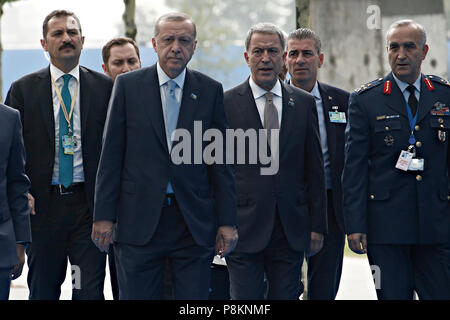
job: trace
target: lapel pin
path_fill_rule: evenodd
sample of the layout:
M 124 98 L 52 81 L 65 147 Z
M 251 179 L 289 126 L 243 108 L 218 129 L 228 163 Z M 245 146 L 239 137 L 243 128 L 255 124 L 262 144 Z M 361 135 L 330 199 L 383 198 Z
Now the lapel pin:
M 329 98 L 327 99 L 332 100 L 332 97 L 330 96 L 327 97 Z
M 196 96 L 194 93 L 191 93 L 190 97 L 194 100 L 198 99 L 197 98 L 197 94 Z
M 289 103 L 288 101 L 289 106 L 294 106 L 294 102 L 293 98 L 289 98 Z

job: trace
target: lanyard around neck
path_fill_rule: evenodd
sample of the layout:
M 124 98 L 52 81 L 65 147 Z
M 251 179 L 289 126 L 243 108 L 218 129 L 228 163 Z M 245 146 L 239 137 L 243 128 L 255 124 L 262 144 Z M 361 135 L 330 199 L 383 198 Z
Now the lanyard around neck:
M 56 84 L 56 83 L 52 75 L 51 76 L 52 83 L 54 87 L 62 110 L 64 114 L 64 117 L 67 123 L 68 127 L 69 135 L 72 131 L 70 121 L 72 117 L 77 96 L 78 92 L 79 82 L 75 79 L 77 83 L 73 99 L 71 96 L 71 104 L 69 114 L 68 112 L 61 94 L 61 92 Z M 70 95 L 70 90 L 69 93 Z

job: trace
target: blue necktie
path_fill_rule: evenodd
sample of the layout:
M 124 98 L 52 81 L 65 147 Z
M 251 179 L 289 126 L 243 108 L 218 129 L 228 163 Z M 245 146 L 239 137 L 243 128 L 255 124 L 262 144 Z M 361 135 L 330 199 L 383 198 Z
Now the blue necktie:
M 73 155 L 68 154 L 64 154 L 63 141 L 63 136 L 68 134 L 68 125 L 66 120 L 64 116 L 64 113 L 60 108 L 59 113 L 59 176 L 59 180 L 62 185 L 67 188 L 72 183 L 73 177 Z M 71 101 L 72 101 L 68 85 L 71 78 L 70 74 L 63 75 L 64 83 L 61 94 L 68 114 L 70 113 Z M 73 116 L 70 120 L 71 121 L 72 135 L 73 133 Z
M 177 86 L 176 82 L 172 80 L 169 80 L 166 85 L 165 89 L 166 101 L 166 108 L 167 127 L 168 137 L 170 145 L 172 145 L 172 134 L 176 129 L 180 107 L 176 99 L 175 93 L 175 89 Z M 170 181 L 169 181 L 166 192 L 169 193 L 173 193 L 173 190 Z

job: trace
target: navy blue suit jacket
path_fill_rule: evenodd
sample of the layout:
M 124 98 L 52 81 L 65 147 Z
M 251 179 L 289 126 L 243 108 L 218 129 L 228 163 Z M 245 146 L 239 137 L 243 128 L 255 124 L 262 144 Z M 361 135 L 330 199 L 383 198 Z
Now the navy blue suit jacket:
M 344 214 L 347 234 L 356 233 L 367 233 L 369 243 L 382 244 L 425 244 L 448 243 L 450 209 L 449 172 L 450 164 L 450 146 L 449 142 L 450 118 L 448 111 L 450 107 L 450 86 L 446 81 L 434 76 L 427 76 L 433 87 L 429 88 L 422 74 L 417 124 L 414 134 L 419 144 L 416 148 L 417 156 L 424 159 L 425 168 L 423 172 L 406 172 L 395 168 L 400 152 L 408 148 L 411 131 L 404 97 L 390 72 L 384 79 L 376 80 L 351 95 L 349 105 L 349 122 L 346 133 L 346 157 L 343 178 Z M 439 102 L 447 108 L 447 115 L 432 115 Z M 438 137 L 440 130 L 447 136 L 443 142 Z M 389 80 L 391 88 L 385 92 L 385 84 Z
M 137 245 L 144 245 L 150 241 L 159 221 L 169 179 L 173 188 L 178 204 L 187 226 L 197 244 L 205 246 L 214 246 L 218 226 L 229 225 L 236 225 L 236 199 L 233 174 L 229 165 L 218 164 L 194 163 L 194 121 L 201 121 L 202 128 L 200 135 L 208 129 L 217 129 L 225 136 L 227 126 L 223 103 L 223 89 L 220 83 L 198 72 L 187 69 L 179 115 L 177 129 L 186 129 L 193 139 L 189 144 L 191 148 L 191 164 L 185 163 L 177 165 L 173 163 L 168 151 L 156 65 L 121 75 L 116 80 L 111 99 L 104 136 L 104 142 L 97 177 L 94 221 L 105 220 L 116 222 L 115 241 Z M 172 150 L 178 144 L 174 143 Z
M 239 238 L 236 251 L 245 252 L 258 252 L 264 249 L 270 240 L 274 224 L 275 214 L 277 207 L 286 238 L 293 249 L 297 251 L 305 251 L 310 248 L 310 232 L 326 233 L 326 204 L 325 183 L 322 152 L 320 144 L 316 105 L 313 96 L 300 89 L 282 83 L 283 106 L 279 140 L 279 171 L 274 175 L 261 175 L 260 169 L 267 166 L 262 164 L 258 159 L 258 164 L 238 164 L 234 166 L 236 177 L 236 186 L 238 197 L 238 216 Z M 258 110 L 248 80 L 225 93 L 225 108 L 230 128 L 247 130 L 252 129 L 263 129 Z M 249 153 L 249 144 L 246 142 L 246 160 Z
M 19 112 L 0 103 L 0 268 L 11 268 L 18 262 L 16 246 L 16 242 L 27 243 L 31 242 L 30 217 L 30 212 L 27 195 L 30 184 L 28 177 L 25 174 L 25 153 L 22 135 L 22 127 Z
M 349 96 L 348 92 L 338 88 L 319 82 L 318 85 L 322 100 L 324 116 L 326 127 L 328 151 L 330 166 L 330 170 L 333 195 L 333 199 L 326 199 L 333 202 L 334 214 L 336 218 L 338 225 L 342 232 L 345 232 L 342 204 L 342 188 L 341 179 L 344 165 L 345 133 L 346 123 L 339 123 L 331 122 L 330 119 L 329 112 L 335 112 L 333 111 L 344 112 L 346 115 L 346 119 L 348 118 L 347 113 Z

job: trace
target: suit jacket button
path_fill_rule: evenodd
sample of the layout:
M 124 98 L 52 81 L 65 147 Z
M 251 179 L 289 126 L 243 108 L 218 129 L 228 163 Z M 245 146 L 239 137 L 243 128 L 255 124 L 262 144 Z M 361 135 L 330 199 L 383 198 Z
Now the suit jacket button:
M 416 178 L 417 181 L 422 181 L 422 176 L 421 175 L 417 175 Z

